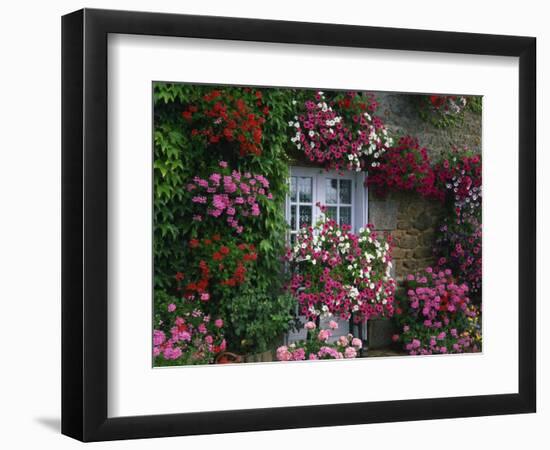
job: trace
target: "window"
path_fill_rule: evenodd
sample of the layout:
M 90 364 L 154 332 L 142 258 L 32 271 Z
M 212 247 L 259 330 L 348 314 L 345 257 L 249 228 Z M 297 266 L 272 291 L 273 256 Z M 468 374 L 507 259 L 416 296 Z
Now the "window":
M 339 172 L 333 171 L 328 172 L 317 168 L 291 167 L 290 186 L 290 193 L 287 200 L 287 208 L 286 213 L 287 221 L 290 227 L 290 243 L 294 242 L 296 234 L 303 225 L 314 225 L 322 213 L 315 204 L 319 203 L 327 206 L 327 215 L 335 220 L 340 224 L 346 224 L 351 225 L 353 230 L 357 230 L 368 222 L 367 193 L 364 183 L 366 178 L 364 173 L 360 173 L 348 171 Z
M 317 168 L 300 167 L 292 166 L 290 172 L 290 187 L 286 205 L 286 217 L 290 228 L 289 233 L 289 244 L 294 244 L 298 232 L 302 226 L 313 226 L 322 214 L 316 203 L 327 206 L 326 214 L 341 224 L 349 224 L 355 232 L 361 227 L 368 223 L 368 197 L 365 182 L 366 177 L 363 172 L 341 171 L 327 171 Z M 349 331 L 349 325 L 347 321 L 337 320 L 339 327 L 334 334 L 331 340 L 335 340 L 342 335 L 346 335 Z M 287 344 L 305 338 L 305 330 L 299 330 L 299 332 L 290 332 L 286 337 Z M 321 325 L 326 327 L 328 320 L 321 320 Z M 363 328 L 363 336 L 366 336 L 366 328 Z

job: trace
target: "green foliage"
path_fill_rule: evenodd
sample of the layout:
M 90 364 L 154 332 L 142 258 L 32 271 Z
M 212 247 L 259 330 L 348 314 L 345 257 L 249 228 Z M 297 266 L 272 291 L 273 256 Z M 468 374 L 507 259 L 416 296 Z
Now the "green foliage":
M 295 304 L 295 298 L 289 294 L 270 294 L 266 292 L 261 292 L 249 285 L 241 290 L 226 306 L 227 310 L 225 314 L 227 327 L 231 330 L 233 335 L 226 334 L 228 341 L 233 350 L 244 353 L 259 353 L 267 350 L 293 325 Z
M 481 114 L 482 112 L 482 107 L 483 97 L 481 96 L 468 96 L 467 99 L 466 109 L 476 114 Z
M 200 102 L 204 95 L 213 90 L 212 86 L 160 83 L 154 83 L 154 116 L 154 239 L 155 289 L 172 290 L 175 286 L 173 277 L 176 272 L 182 269 L 185 255 L 185 243 L 191 237 L 200 237 L 190 218 L 190 195 L 184 187 L 195 175 L 206 176 L 223 159 L 242 171 L 263 174 L 270 182 L 270 189 L 273 195 L 273 200 L 262 205 L 261 223 L 243 237 L 245 241 L 257 245 L 259 254 L 258 272 L 265 275 L 259 278 L 259 288 L 268 289 L 280 272 L 280 257 L 284 249 L 286 226 L 284 215 L 284 204 L 289 173 L 285 146 L 287 142 L 287 120 L 292 111 L 292 91 L 287 89 L 268 89 L 262 90 L 264 104 L 269 108 L 269 116 L 263 128 L 262 146 L 263 150 L 261 156 L 251 155 L 240 157 L 234 146 L 227 142 L 209 146 L 203 139 L 192 135 L 192 126 L 182 118 L 181 113 L 188 105 Z M 244 95 L 242 88 L 229 87 L 219 89 L 228 89 L 235 97 Z
M 214 231 L 221 234 L 221 243 L 237 238 L 230 227 L 216 226 L 215 230 L 192 221 L 192 195 L 187 189 L 187 185 L 196 176 L 205 177 L 219 169 L 219 161 L 227 161 L 230 168 L 262 175 L 269 180 L 272 199 L 258 198 L 262 213 L 246 231 L 237 237 L 238 241 L 254 245 L 258 254 L 246 288 L 237 286 L 233 292 L 236 300 L 224 302 L 232 307 L 222 313 L 229 314 L 234 321 L 226 330 L 229 344 L 235 339 L 234 350 L 259 351 L 267 348 L 268 343 L 288 329 L 294 300 L 291 296 L 266 294 L 278 291 L 284 282 L 283 258 L 287 226 L 284 214 L 284 206 L 289 175 L 289 162 L 286 150 L 288 143 L 288 120 L 295 114 L 292 102 L 301 93 L 288 89 L 249 89 L 229 86 L 225 87 L 166 83 L 155 83 L 153 87 L 154 105 L 154 264 L 155 321 L 163 320 L 164 311 L 172 296 L 182 297 L 175 278 L 177 272 L 184 272 L 193 261 L 188 243 L 191 238 L 209 238 Z M 200 120 L 205 121 L 204 113 L 210 106 L 204 98 L 214 90 L 220 90 L 226 98 L 245 102 L 249 110 L 264 115 L 260 147 L 261 155 L 239 153 L 239 143 L 222 139 L 213 143 L 205 135 L 193 131 L 195 124 L 181 113 L 196 105 L 201 113 Z M 243 346 L 239 343 L 244 339 L 248 342 Z M 243 310 L 239 310 L 236 305 L 242 306 Z

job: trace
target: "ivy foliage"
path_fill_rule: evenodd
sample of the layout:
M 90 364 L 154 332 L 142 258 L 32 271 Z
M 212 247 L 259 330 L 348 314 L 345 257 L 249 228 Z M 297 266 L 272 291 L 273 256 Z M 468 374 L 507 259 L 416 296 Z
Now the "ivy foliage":
M 185 270 L 190 257 L 189 241 L 193 238 L 204 238 L 214 233 L 220 234 L 224 240 L 236 238 L 232 229 L 219 220 L 208 218 L 209 224 L 192 220 L 192 194 L 185 187 L 197 176 L 205 178 L 218 169 L 220 161 L 226 161 L 231 169 L 263 175 L 269 181 L 272 200 L 260 204 L 262 213 L 246 231 L 238 236 L 239 241 L 255 245 L 258 256 L 254 270 L 250 269 L 245 294 L 235 289 L 235 295 L 244 310 L 233 308 L 227 312 L 235 322 L 227 331 L 242 341 L 245 334 L 249 335 L 247 349 L 266 348 L 268 340 L 288 329 L 292 307 L 287 297 L 276 294 L 284 282 L 283 259 L 287 226 L 284 214 L 284 205 L 289 174 L 289 161 L 286 150 L 288 143 L 288 120 L 294 113 L 292 102 L 300 92 L 287 89 L 254 89 L 238 87 L 156 82 L 153 86 L 154 110 L 154 217 L 153 230 L 155 310 L 164 305 L 167 296 L 179 296 L 175 274 Z M 261 155 L 239 151 L 239 141 L 220 140 L 212 143 L 208 137 L 194 131 L 196 120 L 186 120 L 184 112 L 199 105 L 204 102 L 213 91 L 221 92 L 223 96 L 244 105 L 251 114 L 264 117 L 260 142 Z M 252 291 L 258 299 L 256 311 L 252 307 Z
M 454 127 L 460 127 L 464 122 L 465 116 L 465 112 L 469 111 L 475 114 L 481 114 L 482 108 L 482 96 L 458 96 L 454 95 L 450 96 L 430 95 L 411 95 L 410 99 L 416 107 L 419 115 L 422 120 L 429 123 L 435 127 L 440 129 Z

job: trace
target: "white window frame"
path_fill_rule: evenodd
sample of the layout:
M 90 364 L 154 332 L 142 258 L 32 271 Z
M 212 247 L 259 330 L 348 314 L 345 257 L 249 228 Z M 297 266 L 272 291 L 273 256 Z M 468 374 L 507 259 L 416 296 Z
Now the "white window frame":
M 290 177 L 310 177 L 312 178 L 312 226 L 320 219 L 323 214 L 316 205 L 317 201 L 324 205 L 326 200 L 325 189 L 327 178 L 348 179 L 352 180 L 352 232 L 356 232 L 362 227 L 368 224 L 368 189 L 366 185 L 367 174 L 365 172 L 328 170 L 312 167 L 290 166 Z M 339 325 L 331 340 L 332 342 L 342 335 L 347 335 L 349 328 L 348 322 L 335 318 Z M 300 340 L 304 340 L 306 336 L 305 330 L 299 330 L 296 332 L 289 332 L 285 337 L 285 343 L 288 344 Z M 285 216 L 290 227 L 290 218 L 291 204 L 299 204 L 298 182 L 297 185 L 297 202 L 290 202 L 290 194 L 287 196 L 285 206 Z M 327 328 L 329 319 L 321 319 L 321 326 Z M 296 216 L 296 221 L 297 229 L 299 229 L 299 211 L 297 207 Z M 363 327 L 363 339 L 366 340 L 366 323 Z M 290 229 L 287 238 L 289 243 L 291 233 Z M 305 317 L 301 316 L 302 322 Z M 288 181 L 290 187 L 290 178 Z
M 317 201 L 325 206 L 325 178 L 348 179 L 352 180 L 352 231 L 356 232 L 368 223 L 368 189 L 365 184 L 367 176 L 365 172 L 325 170 L 320 168 L 294 166 L 290 166 L 290 177 L 312 177 L 312 224 L 313 226 L 322 215 L 320 210 L 316 205 Z M 290 195 L 288 195 L 286 200 L 285 211 L 285 216 L 290 226 L 290 208 L 291 206 Z M 299 215 L 297 209 L 297 215 L 296 220 L 299 229 Z

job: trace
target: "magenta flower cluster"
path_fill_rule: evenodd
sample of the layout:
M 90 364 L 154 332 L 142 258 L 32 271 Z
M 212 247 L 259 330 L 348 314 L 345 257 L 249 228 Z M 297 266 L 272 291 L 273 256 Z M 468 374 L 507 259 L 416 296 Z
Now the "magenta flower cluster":
M 225 219 L 228 225 L 234 229 L 237 234 L 241 234 L 244 228 L 241 222 L 243 218 L 260 216 L 261 212 L 260 199 L 272 200 L 272 195 L 269 191 L 269 181 L 262 175 L 247 172 L 243 173 L 235 170 L 230 171 L 226 162 L 219 162 L 220 170 L 209 175 L 207 179 L 196 176 L 187 186 L 187 190 L 192 196 L 191 200 L 194 206 L 193 220 L 199 222 L 204 220 L 206 215 L 217 219 Z
M 165 329 L 170 328 L 170 334 L 166 335 L 164 331 L 157 329 L 153 330 L 153 358 L 159 358 L 179 364 L 208 364 L 213 362 L 216 354 L 226 349 L 226 342 L 223 336 L 223 320 L 219 318 L 213 320 L 210 315 L 204 314 L 199 308 L 190 308 L 191 305 L 183 305 L 178 309 L 177 304 L 172 303 L 167 306 L 167 310 L 171 315 L 170 324 L 161 324 Z
M 464 217 L 456 221 L 446 221 L 440 228 L 436 241 L 436 254 L 441 255 L 438 259 L 438 267 L 449 267 L 459 271 L 461 279 L 469 285 L 472 293 L 477 295 L 481 293 L 482 285 L 482 227 L 477 218 L 473 217 Z
M 479 312 L 470 302 L 468 295 L 469 291 L 467 284 L 457 284 L 449 269 L 437 272 L 428 266 L 422 273 L 408 275 L 405 284 L 406 294 L 398 299 L 395 318 L 401 327 L 401 333 L 393 336 L 393 340 L 401 343 L 406 351 L 412 355 L 476 352 L 481 350 L 481 330 L 478 322 L 479 318 Z
M 370 225 L 360 229 L 358 234 L 352 233 L 347 225 L 340 226 L 333 220 L 322 220 L 313 227 L 305 227 L 298 233 L 295 246 L 287 251 L 287 258 L 292 264 L 294 271 L 290 284 L 290 290 L 297 299 L 303 314 L 310 318 L 334 315 L 346 320 L 352 317 L 356 322 L 365 321 L 373 317 L 391 317 L 393 313 L 393 305 L 395 282 L 390 273 L 392 265 L 391 248 L 391 236 L 386 240 L 375 232 Z
M 362 346 L 362 341 L 351 334 L 345 336 L 341 336 L 333 343 L 329 342 L 333 334 L 333 330 L 339 327 L 335 321 L 330 321 L 328 329 L 321 329 L 317 332 L 315 322 L 307 322 L 304 327 L 307 331 L 307 340 L 301 341 L 278 347 L 276 351 L 276 358 L 280 361 L 298 361 L 309 360 L 332 359 L 351 359 L 357 357 Z
M 328 168 L 360 171 L 364 169 L 366 164 L 365 157 L 379 158 L 392 144 L 392 140 L 382 122 L 379 118 L 371 115 L 373 110 L 374 102 L 356 92 L 349 92 L 344 99 L 337 102 L 327 100 L 324 93 L 319 91 L 315 95 L 313 100 L 307 100 L 303 106 L 303 112 L 296 116 L 288 124 L 295 129 L 295 134 L 291 139 L 297 149 L 303 151 L 309 160 L 323 165 Z M 373 167 L 378 163 L 372 162 Z

